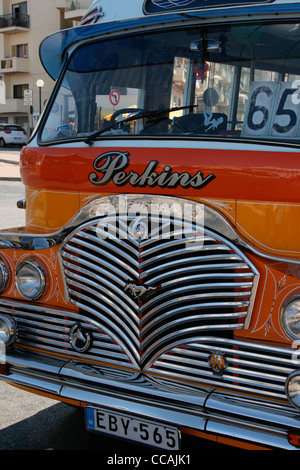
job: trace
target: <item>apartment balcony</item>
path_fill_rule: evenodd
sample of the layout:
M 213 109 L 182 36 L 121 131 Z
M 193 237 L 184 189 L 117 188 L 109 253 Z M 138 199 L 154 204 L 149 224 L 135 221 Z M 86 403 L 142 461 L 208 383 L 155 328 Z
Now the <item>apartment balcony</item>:
M 92 0 L 56 0 L 56 8 L 64 12 L 64 18 L 65 20 L 69 20 L 80 21 L 82 18 L 86 13 L 88 8 L 91 6 Z
M 17 113 L 28 113 L 28 106 L 24 106 L 24 100 L 22 99 L 7 99 L 3 102 L 0 101 L 0 114 Z
M 14 57 L 10 58 L 0 59 L 0 72 L 1 74 L 12 73 L 30 73 L 30 64 L 29 59 L 25 58 L 18 57 Z
M 18 15 L 9 14 L 1 16 L 0 17 L 0 32 L 2 33 L 9 34 L 20 33 L 25 32 L 29 30 L 29 15 Z

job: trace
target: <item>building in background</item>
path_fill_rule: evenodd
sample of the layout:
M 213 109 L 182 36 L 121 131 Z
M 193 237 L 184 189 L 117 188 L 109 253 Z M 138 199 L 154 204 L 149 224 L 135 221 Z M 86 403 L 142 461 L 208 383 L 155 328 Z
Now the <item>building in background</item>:
M 54 84 L 52 80 L 44 70 L 39 60 L 39 45 L 44 37 L 58 30 L 70 27 L 78 23 L 92 2 L 92 0 L 30 0 L 18 2 L 14 0 L 0 0 L 0 123 L 14 123 L 22 125 L 29 132 L 35 124 L 46 100 L 50 94 Z

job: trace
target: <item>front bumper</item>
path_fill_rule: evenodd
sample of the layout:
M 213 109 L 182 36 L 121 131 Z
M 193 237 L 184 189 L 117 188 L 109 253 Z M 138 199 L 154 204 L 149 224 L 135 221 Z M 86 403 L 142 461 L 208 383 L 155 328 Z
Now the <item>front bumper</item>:
M 126 413 L 137 417 L 155 420 L 165 424 L 177 426 L 182 432 L 203 433 L 237 440 L 252 444 L 275 449 L 295 450 L 294 446 L 289 444 L 288 433 L 300 433 L 300 413 L 287 405 L 262 401 L 240 396 L 235 396 L 211 389 L 199 388 L 193 393 L 177 382 L 174 389 L 174 382 L 160 379 L 154 376 L 146 376 L 139 372 L 101 366 L 74 361 L 66 361 L 60 358 L 45 356 L 32 352 L 15 349 L 7 352 L 6 359 L 7 373 L 0 375 L 0 379 L 8 383 L 39 393 L 47 394 L 58 400 L 73 401 L 80 406 L 86 405 L 99 406 L 113 412 Z

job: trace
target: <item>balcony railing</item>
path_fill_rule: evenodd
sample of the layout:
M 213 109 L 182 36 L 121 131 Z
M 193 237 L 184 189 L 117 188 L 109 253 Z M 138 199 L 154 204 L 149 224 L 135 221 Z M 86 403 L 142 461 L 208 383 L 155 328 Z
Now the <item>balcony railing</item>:
M 14 27 L 29 28 L 29 15 L 22 14 L 20 15 L 7 14 L 7 15 L 0 16 L 0 29 Z
M 4 101 L 0 101 L 0 112 L 1 114 L 14 113 L 28 113 L 28 109 L 29 108 L 24 105 L 24 99 L 5 99 Z
M 87 9 L 91 6 L 92 0 L 68 0 L 67 3 L 66 9 L 67 11 L 71 11 L 78 10 Z
M 15 72 L 24 73 L 29 73 L 30 71 L 30 63 L 28 59 L 27 58 L 15 57 L 10 57 L 12 58 L 8 58 L 0 59 L 0 72 L 1 74 L 8 73 L 17 73 Z

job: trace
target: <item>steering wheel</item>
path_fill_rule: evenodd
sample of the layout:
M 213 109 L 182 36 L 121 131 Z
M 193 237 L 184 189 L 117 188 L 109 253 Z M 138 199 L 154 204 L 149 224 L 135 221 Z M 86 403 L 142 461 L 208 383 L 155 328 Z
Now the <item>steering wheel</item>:
M 110 125 L 112 125 L 114 124 L 117 117 L 121 114 L 134 114 L 144 110 L 141 108 L 123 108 L 114 112 L 111 116 L 110 121 Z M 122 121 L 120 121 L 120 124 L 122 124 Z

